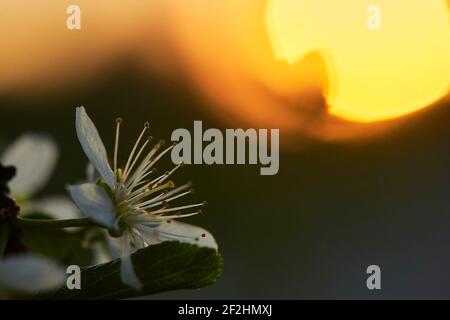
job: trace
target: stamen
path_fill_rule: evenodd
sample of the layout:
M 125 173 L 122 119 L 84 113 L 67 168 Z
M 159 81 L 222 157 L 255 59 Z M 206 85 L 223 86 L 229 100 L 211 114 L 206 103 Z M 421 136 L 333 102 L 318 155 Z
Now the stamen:
M 157 183 L 155 183 L 155 186 L 157 186 L 162 183 L 167 179 L 179 168 L 183 166 L 183 163 L 181 163 L 176 166 L 171 170 L 167 172 L 162 176 L 161 180 L 157 181 Z
M 150 199 L 138 204 L 137 207 L 141 209 L 144 206 L 149 205 L 149 204 L 159 200 L 163 198 L 167 193 L 167 191 L 165 191 Z
M 145 185 L 134 191 L 127 195 L 129 196 L 126 197 L 130 198 L 134 197 L 134 196 L 146 191 L 147 190 L 151 189 L 151 183 L 146 183 Z
M 177 207 L 166 209 L 162 209 L 155 211 L 151 212 L 154 214 L 164 214 L 168 212 L 180 211 L 181 210 L 186 209 L 193 208 L 201 206 L 205 206 L 207 204 L 204 202 L 196 204 L 188 205 Z
M 162 205 L 166 202 L 169 202 L 182 197 L 184 196 L 192 193 L 192 189 L 189 190 L 185 192 L 170 198 L 151 204 L 147 206 L 141 206 L 143 205 L 137 206 L 141 209 L 145 209 L 145 210 L 156 207 Z
M 150 159 L 147 160 L 147 158 L 143 161 L 130 180 L 131 181 L 133 181 L 130 186 L 126 186 L 132 189 L 133 189 L 135 185 L 141 181 L 142 180 L 142 176 L 146 174 L 151 169 L 155 163 L 174 147 L 174 145 L 172 145 L 164 150 L 159 154 L 150 162 L 147 164 L 145 164 L 146 160 L 149 161 Z M 159 145 L 161 145 L 165 143 L 164 140 L 160 141 Z M 144 164 L 144 168 L 140 169 L 143 163 Z M 155 149 L 158 145 L 157 145 L 154 147 Z
M 153 167 L 154 164 L 160 159 L 168 152 L 174 147 L 174 145 L 170 145 L 172 146 L 168 147 L 165 149 L 160 153 L 150 162 L 146 165 L 141 174 L 144 174 L 148 170 Z M 161 145 L 165 143 L 163 141 Z
M 133 184 L 133 189 L 129 189 L 127 190 L 131 191 L 139 186 L 143 185 L 141 184 L 146 184 L 150 183 L 151 185 L 151 182 L 145 180 L 145 178 L 149 176 L 151 174 L 157 172 L 157 171 L 156 167 L 155 167 L 140 178 L 140 182 L 134 185 Z
M 128 203 L 136 201 L 149 196 L 153 194 L 154 193 L 170 188 L 171 189 L 175 187 L 174 183 L 172 181 L 168 181 L 168 182 L 158 187 L 150 189 L 135 196 L 127 199 L 128 200 L 124 201 Z
M 147 139 L 143 145 L 141 147 L 139 151 L 133 161 L 131 165 L 128 169 L 128 171 L 124 171 L 124 180 L 125 182 L 127 178 L 130 172 L 131 172 L 140 156 L 147 145 L 150 141 L 150 139 Z
M 169 172 L 168 171 L 166 172 L 162 175 L 156 178 L 150 182 L 152 185 L 156 185 L 156 183 L 166 176 L 166 174 L 167 176 Z
M 139 184 L 134 185 L 132 190 L 131 188 L 126 191 L 128 192 L 127 197 L 130 198 L 144 191 L 148 188 L 149 189 L 154 188 L 154 187 L 151 182 L 149 182 L 144 180 L 138 183 Z M 145 185 L 143 186 L 138 189 L 133 191 L 133 190 L 134 189 L 143 184 Z M 148 175 L 152 173 L 152 171 L 156 171 L 157 170 L 152 170 L 145 175 Z
M 146 173 L 146 169 L 148 162 L 157 152 L 161 146 L 161 144 L 157 143 L 149 152 L 147 155 L 137 168 L 129 179 L 126 185 L 126 188 L 133 189 L 136 184 L 142 181 L 142 176 Z
M 158 196 L 148 200 L 142 203 L 140 203 L 140 206 L 143 206 L 151 204 L 160 200 L 164 200 L 172 196 L 184 191 L 184 190 L 192 188 L 192 184 L 190 183 L 186 183 L 188 184 L 183 185 L 172 190 L 164 194 L 164 193 Z
M 136 150 L 138 145 L 140 142 L 143 136 L 146 131 L 150 126 L 150 125 L 147 121 L 144 125 L 144 127 L 135 144 L 130 154 L 125 167 L 124 172 L 125 173 L 129 172 L 128 171 L 128 168 L 130 164 Z
M 117 168 L 118 150 L 119 143 L 120 127 L 121 123 L 122 125 L 123 120 L 121 117 L 117 117 L 119 118 L 116 118 L 116 133 L 115 138 L 114 157 L 114 173 L 117 173 Z
M 180 214 L 180 213 L 172 215 L 162 216 L 158 217 L 158 219 L 163 220 L 169 219 L 170 220 L 175 219 L 184 218 L 200 214 L 202 213 L 200 209 L 199 211 L 193 212 L 192 213 Z
M 144 180 L 142 181 L 135 186 L 135 190 L 137 187 L 140 187 L 144 185 L 148 185 L 149 183 L 149 181 Z M 129 190 L 129 192 L 130 192 L 134 190 Z

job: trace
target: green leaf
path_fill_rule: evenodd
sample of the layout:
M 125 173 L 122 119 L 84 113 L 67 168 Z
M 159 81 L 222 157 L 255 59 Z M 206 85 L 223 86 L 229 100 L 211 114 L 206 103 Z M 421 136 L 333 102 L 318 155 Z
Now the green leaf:
M 81 269 L 81 290 L 69 290 L 65 286 L 50 295 L 37 297 L 41 299 L 121 299 L 154 294 L 170 290 L 193 289 L 204 287 L 215 283 L 221 274 L 222 266 L 222 260 L 220 255 L 216 250 L 180 242 L 166 242 L 148 247 L 138 251 L 132 255 L 133 264 L 136 272 L 143 286 L 141 291 L 137 291 L 123 284 L 120 277 L 120 260 L 117 259 L 105 264 L 89 267 Z
M 0 224 L 0 261 L 2 258 L 9 238 L 10 232 L 10 225 L 7 223 L 2 223 L 4 224 Z

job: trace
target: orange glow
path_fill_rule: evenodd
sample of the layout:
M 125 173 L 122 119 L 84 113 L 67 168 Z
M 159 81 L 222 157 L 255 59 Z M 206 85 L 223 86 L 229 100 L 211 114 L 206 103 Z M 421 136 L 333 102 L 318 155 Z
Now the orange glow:
M 398 117 L 419 110 L 447 94 L 450 82 L 450 32 L 447 7 L 443 0 L 376 0 L 319 1 L 311 0 L 270 0 L 267 15 L 268 28 L 271 32 L 273 46 L 278 57 L 292 64 L 298 61 L 310 51 L 319 51 L 325 60 L 330 87 L 327 97 L 330 113 L 346 119 L 364 122 L 376 121 Z M 367 8 L 374 3 L 378 5 L 381 30 L 370 30 L 367 26 L 367 21 L 373 13 L 367 14 Z
M 346 139 L 371 135 L 408 118 L 401 116 L 425 107 L 443 95 L 448 90 L 449 72 L 449 46 L 448 11 L 440 0 L 378 0 L 372 2 L 383 3 L 386 29 L 392 24 L 397 28 L 397 17 L 390 17 L 386 10 L 393 6 L 392 2 L 423 4 L 424 21 L 414 18 L 418 10 L 403 12 L 398 19 L 407 19 L 408 25 L 404 28 L 418 32 L 417 25 L 425 25 L 426 32 L 438 30 L 429 37 L 411 32 L 404 42 L 413 53 L 408 55 L 400 48 L 385 67 L 386 60 L 393 49 L 373 38 L 373 44 L 384 45 L 376 50 L 382 58 L 371 51 L 365 56 L 369 46 L 361 39 L 361 45 L 349 46 L 345 35 L 336 36 L 328 47 L 337 49 L 327 51 L 316 42 L 322 39 L 326 39 L 326 24 L 318 26 L 317 40 L 307 42 L 299 41 L 303 36 L 291 31 L 274 32 L 274 25 L 283 15 L 282 10 L 272 9 L 273 3 L 262 0 L 188 0 L 128 0 L 126 6 L 122 0 L 78 0 L 82 15 L 82 31 L 68 31 L 65 27 L 66 7 L 74 2 L 69 0 L 2 0 L 0 4 L 0 37 L 9 41 L 0 52 L 0 94 L 6 93 L 21 96 L 28 92 L 48 93 L 63 89 L 70 90 L 78 83 L 87 86 L 106 70 L 131 63 L 162 78 L 172 77 L 204 98 L 203 105 L 216 116 L 235 127 L 281 128 L 283 139 L 289 138 L 295 143 L 310 137 L 328 140 Z M 335 7 L 335 3 L 343 3 L 345 20 L 349 23 L 354 0 L 342 2 L 329 0 L 330 8 L 322 7 L 327 16 Z M 367 64 L 373 81 L 356 81 L 358 70 L 367 71 Z M 357 5 L 361 24 L 365 27 L 366 9 Z M 385 74 L 393 74 L 397 77 L 392 85 L 386 87 Z M 270 16 L 275 19 L 269 31 L 267 23 L 268 10 L 274 10 Z M 409 76 L 406 83 L 404 73 L 407 64 L 411 65 Z M 395 121 L 367 123 L 376 120 L 395 118 Z M 443 16 L 446 20 L 446 29 L 439 28 Z M 338 31 L 338 22 L 334 21 L 331 30 Z M 391 41 L 394 48 L 400 47 L 399 42 Z M 423 44 L 429 44 L 434 49 L 430 51 Z M 417 42 L 417 48 L 413 48 L 413 37 Z M 443 49 L 439 52 L 435 50 L 437 44 Z M 298 0 L 299 4 L 313 0 Z M 283 47 L 286 43 L 290 45 L 286 51 Z M 343 83 L 351 83 L 344 90 Z M 360 36 L 361 30 L 351 36 Z M 355 57 L 367 57 L 360 61 Z

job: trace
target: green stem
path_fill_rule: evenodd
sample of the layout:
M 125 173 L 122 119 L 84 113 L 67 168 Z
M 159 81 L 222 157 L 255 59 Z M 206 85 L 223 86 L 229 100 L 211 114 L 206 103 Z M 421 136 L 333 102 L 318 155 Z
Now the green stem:
M 62 220 L 40 219 L 33 219 L 27 218 L 17 217 L 11 222 L 15 225 L 21 227 L 33 227 L 56 228 L 80 227 L 99 227 L 99 225 L 93 222 L 88 218 L 68 219 Z

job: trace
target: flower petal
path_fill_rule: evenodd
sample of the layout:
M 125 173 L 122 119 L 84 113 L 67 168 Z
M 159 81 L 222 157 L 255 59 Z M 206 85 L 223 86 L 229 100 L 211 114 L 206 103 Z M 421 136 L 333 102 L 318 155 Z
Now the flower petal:
M 107 250 L 109 253 L 112 259 L 116 259 L 122 257 L 121 239 L 120 238 L 116 238 L 109 236 L 110 235 L 106 233 L 106 244 Z
M 129 286 L 137 290 L 140 290 L 142 286 L 140 282 L 135 273 L 130 255 L 121 258 L 121 279 L 124 284 Z
M 185 223 L 171 220 L 163 222 L 157 227 L 151 227 L 142 229 L 142 226 L 137 228 L 143 233 L 149 243 L 153 244 L 165 241 L 175 240 L 177 241 L 194 244 L 203 247 L 208 247 L 217 250 L 218 248 L 217 243 L 212 234 L 203 228 Z
M 81 211 L 94 221 L 108 228 L 112 228 L 117 215 L 115 206 L 108 194 L 103 188 L 93 183 L 86 183 L 84 184 L 67 186 L 67 189 L 74 202 Z
M 116 180 L 116 177 L 109 164 L 105 147 L 94 124 L 87 114 L 84 107 L 78 107 L 76 110 L 76 132 L 81 145 L 88 159 L 95 167 L 99 173 L 109 186 L 112 188 Z
M 135 273 L 131 257 L 130 250 L 129 234 L 126 231 L 121 239 L 122 245 L 121 271 L 121 278 L 123 283 L 130 286 L 136 290 L 140 290 L 142 286 L 140 281 Z
M 68 197 L 64 196 L 59 196 L 50 196 L 43 199 L 37 201 L 33 201 L 21 207 L 21 215 L 25 216 L 28 214 L 37 212 L 46 214 L 55 219 L 68 219 L 79 218 L 83 216 L 80 211 Z
M 95 242 L 91 247 L 92 247 L 93 257 L 93 263 L 94 265 L 103 264 L 109 262 L 113 260 L 104 243 L 99 242 Z
M 20 198 L 27 198 L 31 196 L 36 192 L 47 182 L 55 167 L 58 156 L 58 148 L 54 140 L 47 136 L 29 133 L 22 135 L 9 146 L 5 151 L 0 161 L 6 165 L 14 165 L 17 169 L 17 174 L 9 184 L 11 190 L 15 197 Z
M 9 258 L 0 263 L 0 291 L 9 291 L 31 293 L 55 288 L 63 284 L 66 279 L 66 274 L 63 268 L 49 259 L 33 254 L 27 254 Z
M 100 177 L 97 172 L 95 168 L 92 164 L 93 163 L 88 162 L 88 163 L 86 166 L 86 180 L 89 182 L 96 182 L 96 180 Z

